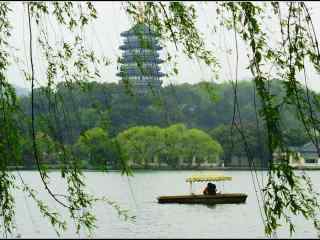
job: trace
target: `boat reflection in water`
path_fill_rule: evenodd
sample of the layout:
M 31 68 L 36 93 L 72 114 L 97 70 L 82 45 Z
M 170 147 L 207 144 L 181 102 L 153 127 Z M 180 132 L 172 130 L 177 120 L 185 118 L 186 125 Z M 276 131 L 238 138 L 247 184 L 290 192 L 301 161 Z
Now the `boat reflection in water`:
M 212 195 L 196 194 L 192 194 L 192 183 L 197 182 L 208 182 L 227 181 L 231 181 L 232 179 L 231 177 L 219 175 L 205 175 L 195 176 L 188 177 L 185 181 L 190 183 L 190 195 L 162 196 L 158 197 L 158 203 L 172 203 L 195 204 L 232 204 L 245 203 L 247 195 L 243 193 L 225 193 L 219 192 Z

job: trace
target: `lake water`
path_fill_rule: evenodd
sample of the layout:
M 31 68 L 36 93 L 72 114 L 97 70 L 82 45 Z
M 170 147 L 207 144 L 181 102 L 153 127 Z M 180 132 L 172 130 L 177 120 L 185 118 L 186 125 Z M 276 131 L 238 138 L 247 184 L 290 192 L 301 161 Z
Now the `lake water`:
M 136 216 L 136 222 L 127 222 L 118 217 L 117 213 L 112 207 L 100 203 L 95 206 L 95 210 L 98 220 L 98 226 L 92 237 L 101 238 L 264 238 L 264 229 L 251 177 L 250 171 L 230 171 L 218 172 L 233 177 L 233 181 L 222 184 L 217 184 L 218 190 L 224 190 L 224 192 L 243 192 L 249 194 L 245 204 L 231 204 L 210 206 L 202 205 L 172 204 L 158 204 L 156 198 L 160 195 L 172 195 L 189 193 L 189 186 L 184 179 L 192 174 L 209 173 L 208 171 L 136 171 L 133 177 L 122 176 L 119 172 L 102 173 L 98 172 L 85 172 L 89 191 L 98 196 L 106 195 L 112 200 L 117 201 L 121 207 L 129 209 L 131 214 Z M 23 238 L 53 238 L 57 236 L 48 221 L 42 217 L 32 200 L 19 191 L 15 194 L 17 198 L 16 207 L 17 214 L 16 219 L 17 229 L 13 238 L 18 234 Z M 38 173 L 31 171 L 22 171 L 21 174 L 26 182 L 30 184 L 40 192 L 39 197 L 50 202 L 51 206 L 59 206 L 45 194 Z M 296 238 L 316 238 L 317 234 L 311 223 L 297 216 L 293 221 L 297 224 L 296 233 L 291 237 Z M 50 185 L 59 192 L 63 192 L 63 183 L 58 172 L 50 173 L 51 178 Z M 71 222 L 68 229 L 61 237 L 72 238 L 85 237 L 85 233 L 75 234 L 74 226 Z M 316 189 L 320 190 L 320 177 L 318 171 L 311 171 L 307 174 L 312 178 Z M 277 233 L 277 237 L 289 237 L 288 228 L 283 226 Z M 194 192 L 201 192 L 205 184 L 198 183 L 194 185 Z M 259 180 L 265 179 L 266 172 L 258 172 Z M 66 214 L 62 209 L 61 214 Z

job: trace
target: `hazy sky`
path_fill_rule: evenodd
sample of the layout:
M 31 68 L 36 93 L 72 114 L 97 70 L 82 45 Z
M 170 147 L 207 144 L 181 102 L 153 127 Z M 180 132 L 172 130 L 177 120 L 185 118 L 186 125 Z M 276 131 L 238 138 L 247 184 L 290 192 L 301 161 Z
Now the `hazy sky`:
M 206 66 L 198 64 L 197 60 L 190 60 L 178 51 L 179 75 L 174 78 L 163 79 L 164 84 L 173 83 L 184 83 L 182 82 L 195 83 L 204 80 L 211 80 L 219 82 L 235 78 L 235 43 L 233 33 L 218 26 L 217 32 L 212 33 L 212 26 L 217 23 L 214 2 L 204 3 L 194 3 L 197 7 L 199 19 L 198 24 L 199 29 L 204 35 L 209 48 L 213 49 L 221 66 L 218 79 L 213 78 L 213 75 Z M 94 2 L 98 13 L 98 18 L 87 31 L 87 45 L 102 53 L 111 59 L 112 64 L 104 68 L 102 72 L 102 77 L 99 81 L 112 82 L 116 82 L 120 80 L 116 75 L 117 71 L 115 61 L 122 54 L 118 48 L 122 43 L 123 40 L 120 33 L 129 29 L 133 24 L 123 9 L 120 2 Z M 14 27 L 11 42 L 19 51 L 18 55 L 26 62 L 28 59 L 29 43 L 27 19 L 26 10 L 21 2 L 12 3 L 13 12 L 11 18 Z M 246 68 L 248 62 L 245 45 L 239 40 L 239 79 L 247 79 L 251 77 L 251 73 Z M 22 87 L 30 88 L 30 84 L 26 82 L 15 63 L 10 69 L 8 73 L 11 82 Z M 318 23 L 320 22 L 320 2 L 308 2 L 311 10 L 317 33 L 320 33 L 320 27 Z M 320 81 L 319 76 L 311 68 L 307 71 L 308 77 L 308 86 L 320 92 Z M 44 77 L 45 67 L 41 65 L 40 57 L 36 56 L 36 74 L 39 82 L 45 82 Z M 272 33 L 274 42 L 278 40 L 279 29 L 275 29 L 274 26 L 279 26 L 273 20 L 269 20 L 265 25 L 266 29 Z M 59 28 L 48 24 L 48 28 L 59 35 Z M 169 51 L 175 54 L 175 49 L 171 46 L 167 46 Z M 162 65 L 162 71 L 167 72 L 169 66 Z M 35 49 L 35 56 L 40 53 Z M 230 49 L 228 54 L 226 49 Z

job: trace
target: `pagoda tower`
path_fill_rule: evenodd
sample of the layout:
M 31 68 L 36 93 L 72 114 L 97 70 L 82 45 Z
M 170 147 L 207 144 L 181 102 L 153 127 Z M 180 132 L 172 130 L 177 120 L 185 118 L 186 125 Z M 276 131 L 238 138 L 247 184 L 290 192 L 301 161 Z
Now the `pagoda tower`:
M 148 92 L 159 93 L 162 81 L 159 79 L 165 75 L 160 70 L 159 64 L 164 61 L 160 59 L 158 51 L 162 49 L 157 39 L 157 34 L 146 25 L 140 22 L 135 25 L 131 29 L 120 34 L 124 39 L 124 43 L 119 47 L 123 52 L 122 56 L 119 60 L 120 66 L 120 70 L 117 74 L 117 76 L 121 77 L 120 83 L 131 91 L 136 94 L 145 94 Z

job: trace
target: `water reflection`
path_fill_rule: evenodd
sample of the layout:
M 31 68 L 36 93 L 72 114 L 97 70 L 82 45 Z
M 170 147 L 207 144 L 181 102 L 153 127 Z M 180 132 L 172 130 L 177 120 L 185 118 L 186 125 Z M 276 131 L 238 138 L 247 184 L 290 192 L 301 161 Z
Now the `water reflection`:
M 210 209 L 216 209 L 217 205 L 218 204 L 205 204 L 207 208 L 208 207 Z

